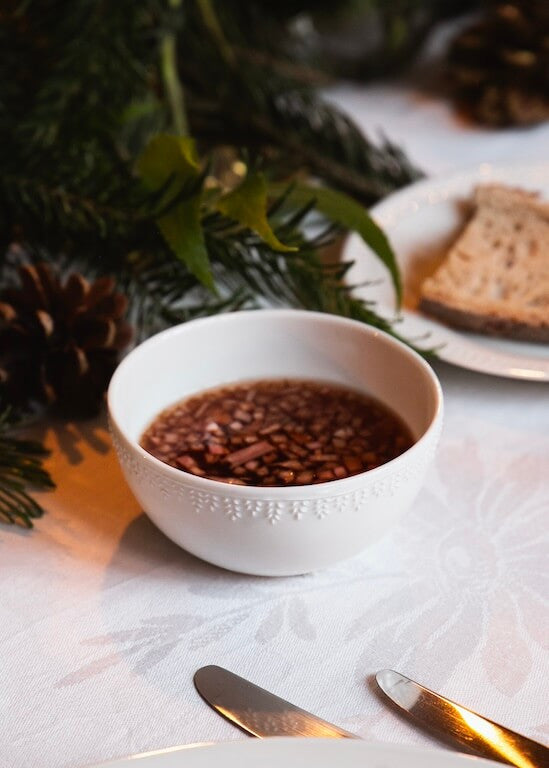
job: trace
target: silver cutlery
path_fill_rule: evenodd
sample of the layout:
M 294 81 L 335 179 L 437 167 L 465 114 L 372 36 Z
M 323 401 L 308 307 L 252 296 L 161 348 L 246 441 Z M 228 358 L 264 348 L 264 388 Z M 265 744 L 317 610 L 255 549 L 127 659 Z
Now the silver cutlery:
M 491 721 L 426 689 L 409 679 L 390 670 L 382 670 L 376 677 L 379 687 L 399 706 L 434 732 L 478 755 L 522 768 L 549 768 L 549 749 L 544 746 Z M 298 707 L 223 668 L 214 665 L 200 668 L 194 675 L 195 687 L 204 700 L 220 714 L 245 731 L 257 737 L 292 736 L 326 738 L 358 738 L 357 736 Z

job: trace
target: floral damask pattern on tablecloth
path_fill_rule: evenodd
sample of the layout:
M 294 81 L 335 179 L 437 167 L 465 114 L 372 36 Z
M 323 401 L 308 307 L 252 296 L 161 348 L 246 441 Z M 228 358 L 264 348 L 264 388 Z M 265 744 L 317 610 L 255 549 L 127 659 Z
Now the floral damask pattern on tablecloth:
M 442 447 L 433 476 L 437 476 L 392 537 L 392 571 L 380 557 L 370 566 L 367 556 L 321 574 L 289 579 L 248 579 L 233 573 L 218 578 L 219 592 L 209 581 L 209 567 L 195 560 L 196 572 L 187 586 L 195 612 L 140 616 L 137 622 L 98 636 L 83 638 L 82 645 L 101 650 L 89 662 L 58 679 L 56 686 L 78 685 L 120 664 L 141 675 L 178 654 L 199 658 L 204 648 L 215 648 L 227 636 L 235 633 L 246 647 L 265 646 L 290 637 L 309 644 L 317 641 L 335 600 L 339 600 L 338 613 L 348 600 L 347 618 L 343 614 L 332 642 L 347 648 L 357 674 L 370 667 L 371 647 L 387 647 L 397 668 L 420 674 L 426 654 L 430 659 L 430 683 L 441 687 L 462 663 L 479 650 L 487 678 L 500 693 L 510 697 L 519 692 L 530 674 L 532 664 L 531 643 L 546 647 L 549 634 L 543 620 L 547 512 L 549 497 L 542 460 L 525 455 L 496 468 L 486 467 L 476 443 L 470 440 Z M 361 611 L 357 598 L 369 574 L 380 580 L 381 595 L 363 595 Z M 215 595 L 217 606 L 211 613 L 200 609 L 200 597 L 210 598 Z M 526 498 L 521 490 L 523 475 L 528 474 L 530 493 Z M 113 614 L 110 620 L 118 624 L 121 618 Z

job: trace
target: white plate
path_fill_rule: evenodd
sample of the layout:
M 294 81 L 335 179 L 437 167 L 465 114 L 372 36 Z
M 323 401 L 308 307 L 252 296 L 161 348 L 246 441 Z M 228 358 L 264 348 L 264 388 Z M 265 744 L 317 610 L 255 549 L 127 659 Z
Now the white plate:
M 447 176 L 420 181 L 390 196 L 372 209 L 373 216 L 387 234 L 397 255 L 404 283 L 404 307 L 399 331 L 404 337 L 417 339 L 420 347 L 440 347 L 438 354 L 442 360 L 464 368 L 489 374 L 513 378 L 549 382 L 549 345 L 502 340 L 464 332 L 454 331 L 422 315 L 414 309 L 418 282 L 426 276 L 458 233 L 464 220 L 464 209 L 476 184 L 496 181 L 540 192 L 544 198 L 549 198 L 549 163 L 500 166 L 487 164 Z M 376 302 L 377 312 L 391 319 L 395 314 L 394 295 L 386 270 L 358 236 L 351 236 L 345 249 L 344 258 L 355 261 L 348 280 L 354 284 L 376 281 L 357 290 L 357 296 Z
M 194 745 L 140 755 L 104 764 L 103 768 L 200 768 L 259 768 L 335 768 L 395 768 L 494 768 L 501 764 L 448 751 L 438 750 L 427 750 L 393 744 L 373 744 L 358 740 L 275 738 L 228 742 L 206 745 Z

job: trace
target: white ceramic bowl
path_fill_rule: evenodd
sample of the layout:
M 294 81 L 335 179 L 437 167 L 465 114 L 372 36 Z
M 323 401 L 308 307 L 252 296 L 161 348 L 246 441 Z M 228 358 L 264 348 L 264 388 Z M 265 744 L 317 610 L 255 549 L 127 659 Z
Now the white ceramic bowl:
M 171 539 L 194 555 L 224 568 L 257 575 L 289 575 L 309 572 L 355 555 L 381 536 L 411 503 L 420 488 L 438 440 L 442 422 L 442 394 L 437 378 L 429 365 L 413 351 L 390 336 L 358 322 L 331 315 L 297 310 L 261 310 L 231 313 L 185 323 L 154 336 L 132 351 L 120 364 L 110 383 L 108 399 L 112 436 L 126 480 L 149 517 Z M 158 460 L 141 448 L 138 439 L 159 411 L 200 390 L 242 380 L 282 377 L 318 379 L 347 385 L 373 395 L 397 412 L 406 421 L 417 441 L 409 450 L 382 466 L 358 475 L 315 485 L 273 488 L 231 485 L 187 474 Z

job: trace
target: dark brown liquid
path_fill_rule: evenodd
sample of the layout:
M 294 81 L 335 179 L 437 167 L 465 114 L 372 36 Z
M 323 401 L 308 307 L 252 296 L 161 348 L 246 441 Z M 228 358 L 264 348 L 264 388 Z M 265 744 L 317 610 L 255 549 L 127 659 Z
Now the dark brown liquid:
M 354 475 L 376 467 L 398 456 L 413 444 L 412 434 L 402 420 L 380 402 L 357 391 L 333 384 L 304 380 L 283 379 L 246 382 L 200 393 L 184 400 L 159 414 L 141 437 L 141 446 L 161 461 L 195 475 L 230 483 L 258 486 L 287 486 L 326 482 Z

